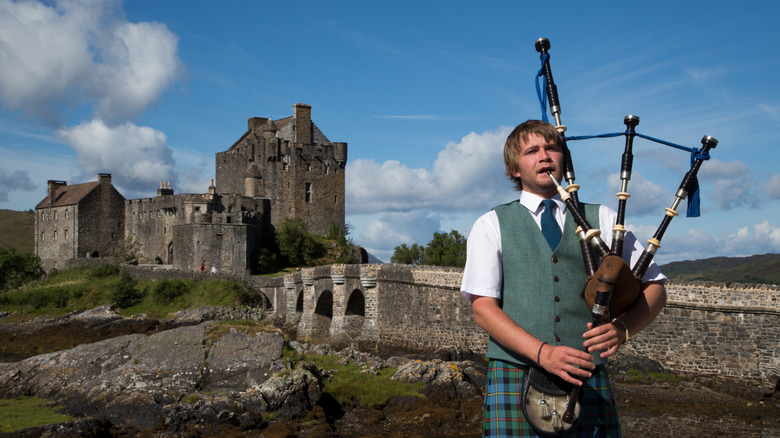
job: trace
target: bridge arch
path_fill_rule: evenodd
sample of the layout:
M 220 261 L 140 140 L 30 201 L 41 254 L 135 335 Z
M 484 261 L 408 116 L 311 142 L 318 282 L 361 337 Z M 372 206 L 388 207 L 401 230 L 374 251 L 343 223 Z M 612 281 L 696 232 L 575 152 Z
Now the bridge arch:
M 316 302 L 312 319 L 311 333 L 314 338 L 321 338 L 329 337 L 330 333 L 333 316 L 333 293 L 329 290 L 324 290 L 319 295 Z

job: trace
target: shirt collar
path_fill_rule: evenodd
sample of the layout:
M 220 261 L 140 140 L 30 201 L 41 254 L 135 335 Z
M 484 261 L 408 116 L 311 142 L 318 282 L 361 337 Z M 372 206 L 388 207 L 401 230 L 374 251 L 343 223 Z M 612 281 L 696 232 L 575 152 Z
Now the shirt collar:
M 520 203 L 531 212 L 538 213 L 541 208 L 542 208 L 541 204 L 542 200 L 547 199 L 530 192 L 521 191 L 520 196 Z M 566 206 L 565 202 L 561 199 L 560 194 L 556 194 L 555 196 L 551 198 L 556 204 L 561 212 L 565 212 Z

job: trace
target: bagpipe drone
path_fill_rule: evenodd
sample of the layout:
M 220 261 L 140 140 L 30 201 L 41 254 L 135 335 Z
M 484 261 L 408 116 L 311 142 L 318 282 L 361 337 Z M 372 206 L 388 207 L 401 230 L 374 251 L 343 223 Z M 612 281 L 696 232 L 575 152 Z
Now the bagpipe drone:
M 681 202 L 688 197 L 688 216 L 698 216 L 698 189 L 697 174 L 704 160 L 709 159 L 709 151 L 718 145 L 717 139 L 705 135 L 701 140 L 702 148 L 688 148 L 637 133 L 636 128 L 639 123 L 639 117 L 630 114 L 623 119 L 627 130 L 620 133 L 574 137 L 565 136 L 566 126 L 561 123 L 561 108 L 549 61 L 550 41 L 543 37 L 535 42 L 536 51 L 540 53 L 541 67 L 537 75 L 536 87 L 542 109 L 543 120 L 547 121 L 546 100 L 554 119 L 555 127 L 563 139 L 564 177 L 568 185 L 564 188 L 548 173 L 576 223 L 587 276 L 587 284 L 584 292 L 585 300 L 591 311 L 594 327 L 612 321 L 624 314 L 639 297 L 641 292 L 641 281 L 656 252 L 660 247 L 660 242 L 672 219 L 679 214 L 676 210 Z M 627 198 L 631 195 L 627 192 L 633 164 L 633 142 L 635 137 L 639 137 L 691 152 L 691 164 L 676 192 L 671 206 L 665 209 L 665 216 L 632 269 L 622 258 L 625 230 L 624 224 Z M 625 148 L 621 161 L 621 191 L 617 193 L 618 200 L 617 219 L 613 231 L 611 248 L 600 238 L 600 230 L 592 228 L 584 216 L 578 197 L 579 185 L 575 184 L 575 174 L 567 141 L 621 136 L 625 136 Z M 540 435 L 554 436 L 566 433 L 574 427 L 579 420 L 580 410 L 579 386 L 567 384 L 557 377 L 540 370 L 532 370 L 523 385 L 522 407 L 527 419 Z M 557 410 L 556 406 L 565 406 L 565 412 L 561 415 Z

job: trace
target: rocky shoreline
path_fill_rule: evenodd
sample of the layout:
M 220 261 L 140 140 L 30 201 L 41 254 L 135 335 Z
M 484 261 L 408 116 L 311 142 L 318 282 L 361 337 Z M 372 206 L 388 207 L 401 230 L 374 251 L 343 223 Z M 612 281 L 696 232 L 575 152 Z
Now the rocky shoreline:
M 78 419 L 72 422 L 19 431 L 4 436 L 219 436 L 312 437 L 425 436 L 480 437 L 485 364 L 478 360 L 450 361 L 432 354 L 427 357 L 405 355 L 387 356 L 349 349 L 335 350 L 326 345 L 310 345 L 286 340 L 278 328 L 259 331 L 237 329 L 215 330 L 214 319 L 262 320 L 262 314 L 248 310 L 205 308 L 179 314 L 175 321 L 162 322 L 143 318 L 121 318 L 106 307 L 53 320 L 0 325 L 0 343 L 17 348 L 41 337 L 68 347 L 67 333 L 87 342 L 54 353 L 36 354 L 34 350 L 18 356 L 6 355 L 0 363 L 0 399 L 31 393 L 63 406 L 64 412 Z M 735 395 L 718 389 L 730 386 L 727 382 L 708 382 L 691 377 L 680 380 L 631 382 L 628 370 L 660 371 L 660 365 L 626 357 L 611 369 L 625 437 L 669 436 L 672 430 L 677 436 L 780 436 L 780 409 L 776 393 Z M 329 371 L 306 363 L 293 366 L 284 358 L 284 345 L 300 353 L 327 354 L 371 372 L 388 367 L 397 369 L 391 379 L 422 384 L 422 397 L 398 397 L 375 409 L 360 407 L 357 403 L 342 405 L 322 390 L 322 381 L 329 378 Z

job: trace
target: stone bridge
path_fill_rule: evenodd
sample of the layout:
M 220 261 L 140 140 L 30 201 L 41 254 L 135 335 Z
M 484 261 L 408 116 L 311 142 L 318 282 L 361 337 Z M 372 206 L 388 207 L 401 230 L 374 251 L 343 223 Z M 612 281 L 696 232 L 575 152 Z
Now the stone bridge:
M 365 348 L 399 349 L 409 351 L 444 351 L 460 354 L 473 353 L 484 354 L 488 336 L 474 323 L 471 306 L 459 294 L 463 269 L 455 268 L 387 264 L 333 265 L 302 269 L 297 273 L 275 278 L 253 276 L 244 279 L 261 295 L 267 315 L 295 330 L 299 339 Z M 666 306 L 654 323 L 632 339 L 621 351 L 656 361 L 673 372 L 725 377 L 747 381 L 754 390 L 768 392 L 776 388 L 780 379 L 780 298 L 778 286 L 704 283 L 667 284 L 668 300 Z

